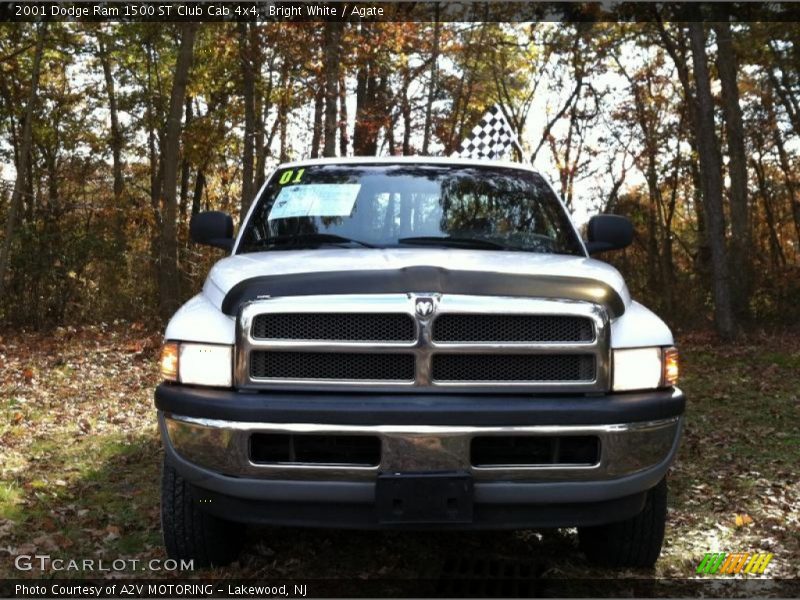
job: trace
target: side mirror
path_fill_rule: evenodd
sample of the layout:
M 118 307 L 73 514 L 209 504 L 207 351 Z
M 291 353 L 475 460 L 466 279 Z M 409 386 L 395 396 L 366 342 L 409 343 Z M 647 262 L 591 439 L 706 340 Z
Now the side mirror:
M 634 230 L 632 224 L 628 218 L 616 215 L 598 215 L 591 218 L 588 223 L 587 230 L 588 239 L 586 247 L 590 255 L 612 250 L 625 248 L 633 242 Z
M 190 225 L 190 237 L 193 242 L 212 246 L 228 250 L 232 250 L 234 241 L 233 234 L 233 221 L 230 215 L 219 211 L 207 211 L 195 215 L 191 218 Z

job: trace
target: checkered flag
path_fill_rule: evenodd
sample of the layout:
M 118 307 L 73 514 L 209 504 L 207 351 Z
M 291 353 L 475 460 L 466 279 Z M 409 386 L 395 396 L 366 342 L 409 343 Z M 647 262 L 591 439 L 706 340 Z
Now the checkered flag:
M 513 145 L 519 152 L 521 157 L 525 156 L 516 135 L 506 118 L 499 105 L 493 105 L 472 130 L 470 136 L 463 140 L 458 150 L 452 154 L 453 157 L 462 158 L 496 159 L 504 157 Z

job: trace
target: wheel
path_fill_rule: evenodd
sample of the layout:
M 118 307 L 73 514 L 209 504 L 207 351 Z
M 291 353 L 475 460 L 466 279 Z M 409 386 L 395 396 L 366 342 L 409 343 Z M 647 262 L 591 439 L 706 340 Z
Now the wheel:
M 612 567 L 652 567 L 660 556 L 664 535 L 666 519 L 667 483 L 665 477 L 656 486 L 648 491 L 644 509 L 637 515 L 624 521 L 598 526 L 578 528 L 580 548 L 593 564 Z
M 196 568 L 227 565 L 238 557 L 244 539 L 244 528 L 241 524 L 230 522 L 208 514 L 201 510 L 192 488 L 165 459 L 162 469 L 161 510 L 161 523 L 163 538 L 168 556 L 173 559 L 193 560 Z

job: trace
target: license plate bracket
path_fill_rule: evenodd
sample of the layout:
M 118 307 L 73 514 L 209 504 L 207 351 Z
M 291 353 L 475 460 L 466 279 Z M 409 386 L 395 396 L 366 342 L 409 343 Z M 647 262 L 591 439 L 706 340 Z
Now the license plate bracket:
M 470 523 L 473 519 L 473 481 L 470 474 L 458 472 L 445 473 L 388 473 L 378 475 L 376 490 L 376 503 L 379 522 L 384 523 L 427 524 L 456 523 Z

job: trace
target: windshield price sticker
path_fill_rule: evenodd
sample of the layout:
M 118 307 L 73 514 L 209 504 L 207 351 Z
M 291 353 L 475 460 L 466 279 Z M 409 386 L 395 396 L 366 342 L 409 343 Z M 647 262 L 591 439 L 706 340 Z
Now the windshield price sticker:
M 362 184 L 307 184 L 305 185 L 289 185 L 281 189 L 269 213 L 268 221 L 296 217 L 345 217 L 351 214 Z

